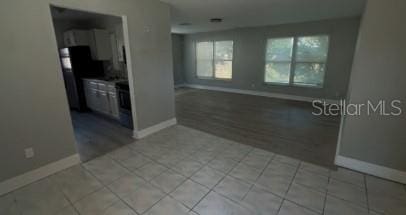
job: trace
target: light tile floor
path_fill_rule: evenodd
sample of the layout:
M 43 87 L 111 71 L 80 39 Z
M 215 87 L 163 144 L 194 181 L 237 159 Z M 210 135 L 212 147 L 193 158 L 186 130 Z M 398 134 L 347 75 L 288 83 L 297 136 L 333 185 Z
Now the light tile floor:
M 404 185 L 384 180 L 341 168 L 335 171 L 287 157 L 234 142 L 182 126 L 174 126 L 88 162 L 65 170 L 15 191 L 0 197 L 0 215 L 13 215 L 137 215 L 141 214 L 160 215 L 180 215 L 184 214 L 213 215 L 247 215 L 251 214 L 262 215 L 372 215 L 406 215 L 406 189 Z

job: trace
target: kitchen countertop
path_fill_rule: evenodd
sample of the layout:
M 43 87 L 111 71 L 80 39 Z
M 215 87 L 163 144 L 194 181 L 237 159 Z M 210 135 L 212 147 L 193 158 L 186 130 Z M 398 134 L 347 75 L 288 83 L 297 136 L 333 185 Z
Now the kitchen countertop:
M 114 79 L 108 80 L 102 77 L 100 78 L 82 78 L 82 80 L 95 81 L 108 83 L 112 83 L 114 84 L 118 82 L 129 81 L 126 79 Z

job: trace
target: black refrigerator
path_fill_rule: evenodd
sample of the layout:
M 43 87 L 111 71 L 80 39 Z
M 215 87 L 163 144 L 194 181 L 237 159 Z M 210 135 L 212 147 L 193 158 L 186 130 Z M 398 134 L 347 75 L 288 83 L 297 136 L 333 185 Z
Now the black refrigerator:
M 60 49 L 59 53 L 61 60 L 63 75 L 67 95 L 70 108 L 80 111 L 86 111 L 87 109 L 84 88 L 82 78 L 89 78 L 102 77 L 104 73 L 103 70 L 102 62 L 92 60 L 91 55 L 90 48 L 87 46 L 76 46 Z

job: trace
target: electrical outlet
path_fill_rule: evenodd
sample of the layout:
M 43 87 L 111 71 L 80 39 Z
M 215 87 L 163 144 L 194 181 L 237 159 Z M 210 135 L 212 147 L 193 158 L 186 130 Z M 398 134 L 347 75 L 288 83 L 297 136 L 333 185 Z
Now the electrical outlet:
M 34 157 L 35 154 L 33 148 L 29 147 L 31 148 L 27 148 L 23 151 L 25 151 L 25 157 L 28 159 Z

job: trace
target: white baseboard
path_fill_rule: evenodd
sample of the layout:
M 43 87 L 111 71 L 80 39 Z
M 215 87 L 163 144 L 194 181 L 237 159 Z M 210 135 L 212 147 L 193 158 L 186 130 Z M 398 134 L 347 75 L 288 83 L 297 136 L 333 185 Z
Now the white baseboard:
M 67 157 L 55 162 L 46 165 L 34 170 L 28 172 L 10 179 L 0 182 L 0 196 L 32 183 L 53 174 L 70 167 L 78 164 L 81 162 L 78 154 L 74 154 L 74 155 Z
M 404 184 L 406 184 L 406 172 L 374 164 L 369 163 L 351 158 L 346 157 L 339 155 L 335 157 L 335 164 L 339 166 L 351 169 L 357 171 L 375 176 L 389 180 L 397 182 Z
M 233 88 L 229 88 L 210 86 L 203 85 L 189 84 L 184 84 L 183 86 L 197 89 L 201 89 L 226 92 L 234 93 L 251 95 L 260 96 L 266 97 L 283 99 L 299 101 L 311 102 L 315 100 L 325 101 L 328 104 L 339 104 L 339 100 L 325 99 L 315 98 L 300 96 L 292 95 L 277 93 L 273 93 L 261 91 L 245 90 L 237 89 Z
M 178 85 L 174 85 L 175 89 L 183 87 L 186 87 L 188 85 L 186 84 L 176 84 Z
M 176 118 L 171 118 L 173 119 L 167 120 L 162 122 L 147 128 L 143 129 L 139 131 L 133 131 L 133 137 L 136 139 L 140 139 L 152 134 L 159 131 L 163 129 L 177 124 L 177 122 Z

